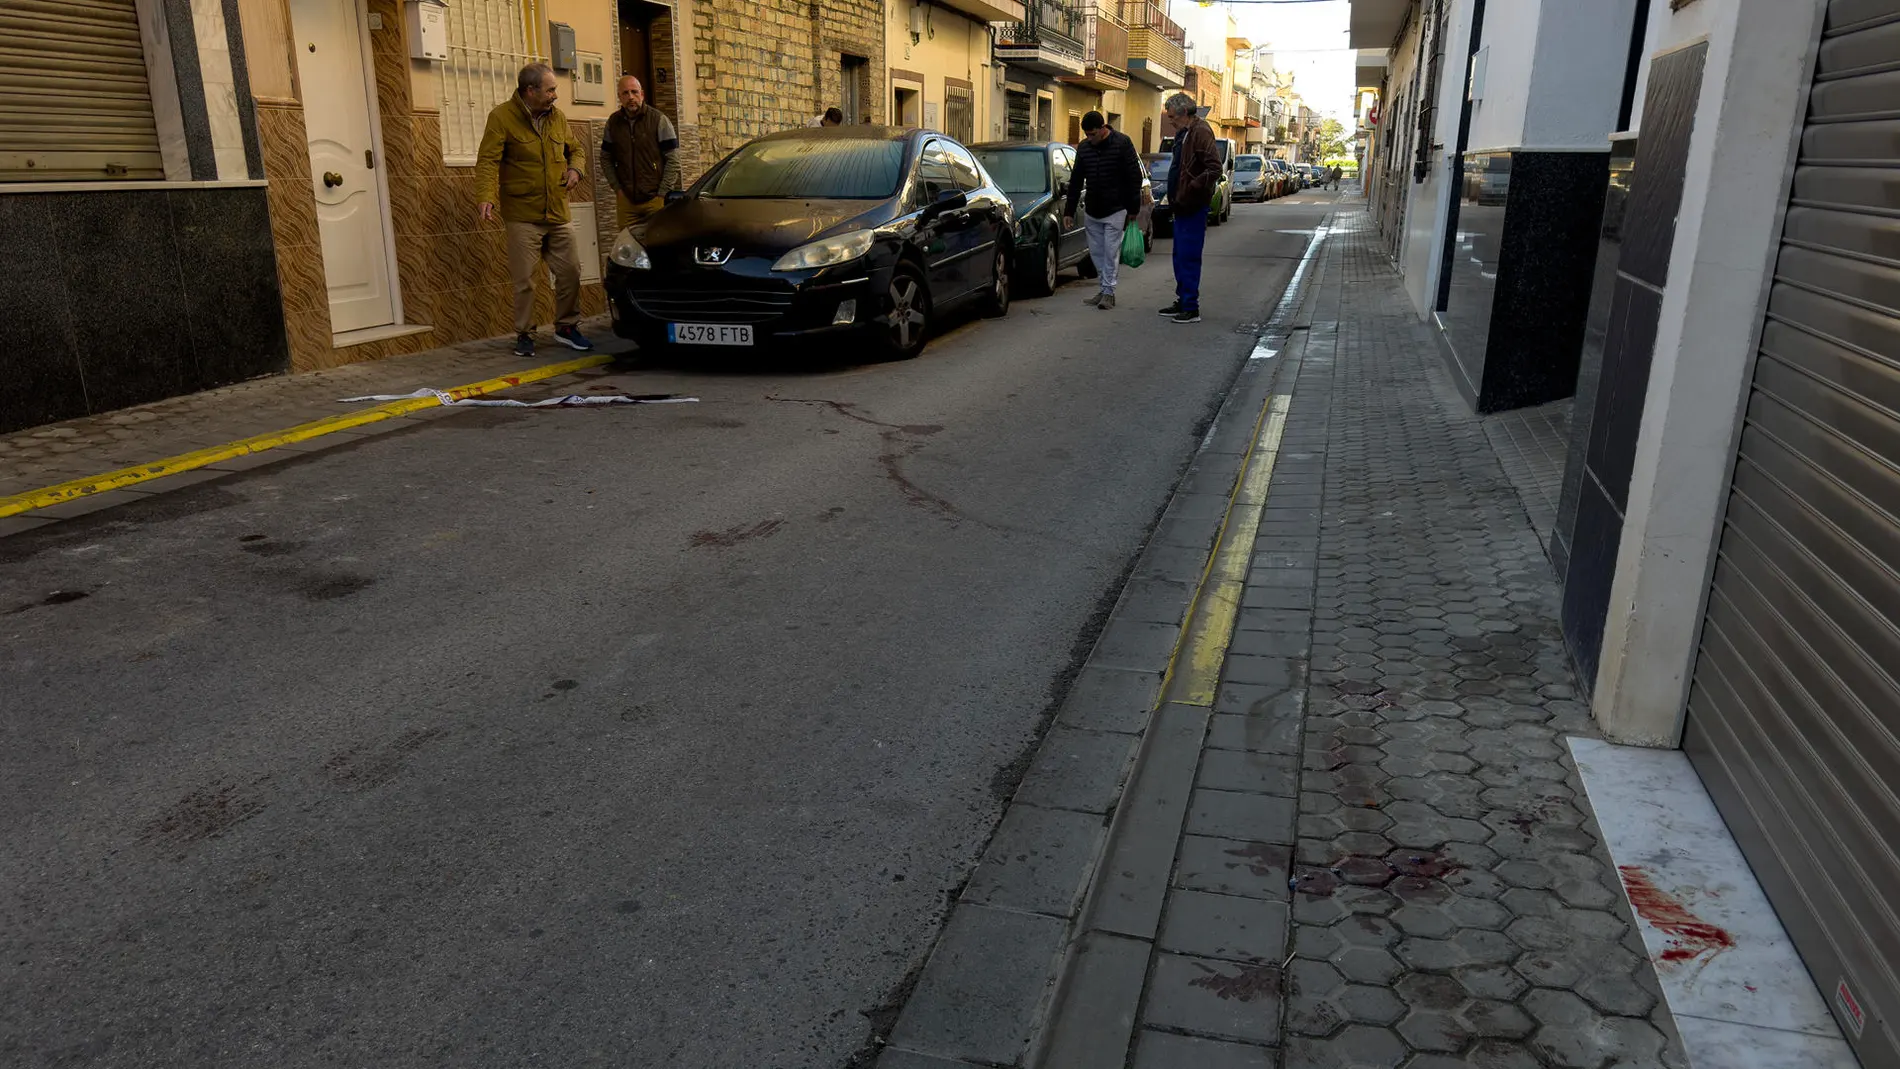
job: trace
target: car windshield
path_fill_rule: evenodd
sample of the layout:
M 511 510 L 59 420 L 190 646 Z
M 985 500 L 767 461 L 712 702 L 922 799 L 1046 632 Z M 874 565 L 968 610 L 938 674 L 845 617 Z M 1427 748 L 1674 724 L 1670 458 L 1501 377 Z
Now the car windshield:
M 976 150 L 975 154 L 1001 190 L 1008 194 L 1031 194 L 1045 192 L 1048 188 L 1048 171 L 1046 150 L 1039 149 L 1004 149 Z
M 1149 162 L 1149 172 L 1153 182 L 1165 182 L 1171 169 L 1171 158 L 1164 157 Z
M 1263 162 L 1260 158 L 1243 156 L 1236 161 L 1236 170 L 1240 172 L 1257 172 L 1262 170 Z
M 710 177 L 701 192 L 705 196 L 736 198 L 837 199 L 880 199 L 894 195 L 903 172 L 905 146 L 901 141 L 857 138 L 793 138 L 756 141 L 742 148 Z

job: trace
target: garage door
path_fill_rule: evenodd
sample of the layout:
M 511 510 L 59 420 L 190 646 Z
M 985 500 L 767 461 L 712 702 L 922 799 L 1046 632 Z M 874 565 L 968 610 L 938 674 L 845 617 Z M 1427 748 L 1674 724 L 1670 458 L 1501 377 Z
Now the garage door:
M 7 0 L 0 4 L 0 182 L 101 179 L 160 179 L 164 176 L 134 0 Z
M 1900 631 L 1900 0 L 1837 0 L 1830 4 L 1738 456 L 1689 701 L 1685 745 L 1865 1065 L 1900 1066 L 1894 1035 L 1900 1028 Z

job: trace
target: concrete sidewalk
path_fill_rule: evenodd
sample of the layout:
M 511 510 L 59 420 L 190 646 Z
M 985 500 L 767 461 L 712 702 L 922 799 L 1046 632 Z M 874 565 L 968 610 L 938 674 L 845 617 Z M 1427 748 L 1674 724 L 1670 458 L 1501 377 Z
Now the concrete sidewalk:
M 1450 1067 L 1686 1067 L 1679 1039 L 1563 739 L 1596 734 L 1561 642 L 1556 585 L 1532 526 L 1482 427 L 1458 396 L 1359 210 L 1341 205 L 1300 312 L 1270 327 L 1263 346 L 1279 350 L 1270 387 L 1235 386 L 1255 409 L 1285 397 L 1285 423 L 1241 603 L 1211 707 L 1168 701 L 1137 721 L 1123 714 L 1133 690 L 1079 685 L 1057 723 L 1142 733 L 1125 786 L 1074 816 L 1110 822 L 1105 842 L 1067 845 L 1091 861 L 1077 905 L 1059 838 L 1019 845 L 1016 834 L 1035 823 L 1083 834 L 1050 781 L 1086 782 L 1094 746 L 1094 782 L 1122 783 L 1126 751 L 1053 734 L 1018 797 L 964 897 L 878 1064 L 886 1069 L 1019 1064 L 1067 1069 Z M 1014 867 L 1016 877 L 1056 890 L 998 901 L 989 892 Z M 1214 450 L 1254 413 L 1224 411 L 1209 440 Z M 1126 594 L 1102 641 L 1114 641 L 1133 602 Z M 1198 461 L 1190 484 L 1222 470 Z M 1221 536 L 1200 531 L 1202 560 Z M 1051 919 L 1062 933 L 1049 965 Z M 1165 519 L 1157 543 L 1181 534 Z
M 511 355 L 512 336 L 474 341 L 412 355 L 297 374 L 272 376 L 103 414 L 89 416 L 0 435 L 0 498 L 277 430 L 351 410 L 339 402 L 340 397 L 404 393 L 425 387 L 443 389 L 518 372 L 584 355 L 554 342 L 543 332 L 538 356 L 526 360 Z M 0 519 L 0 535 L 107 505 L 114 499 L 80 501 Z M 607 317 L 596 317 L 581 324 L 600 354 L 619 354 L 633 346 L 613 335 Z M 299 451 L 326 448 L 375 431 L 345 432 L 299 445 Z M 142 484 L 139 492 L 159 492 L 188 484 L 194 472 Z

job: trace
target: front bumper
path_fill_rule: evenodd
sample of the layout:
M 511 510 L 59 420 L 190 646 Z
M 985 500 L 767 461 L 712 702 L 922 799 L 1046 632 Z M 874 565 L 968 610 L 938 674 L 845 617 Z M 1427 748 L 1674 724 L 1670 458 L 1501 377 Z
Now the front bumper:
M 630 269 L 610 264 L 604 281 L 615 333 L 647 347 L 667 342 L 669 324 L 750 325 L 756 347 L 874 330 L 876 318 L 886 313 L 891 268 L 874 269 L 862 262 L 823 270 L 803 279 L 779 277 L 757 271 Z M 841 304 L 854 301 L 855 310 L 849 322 L 837 322 Z

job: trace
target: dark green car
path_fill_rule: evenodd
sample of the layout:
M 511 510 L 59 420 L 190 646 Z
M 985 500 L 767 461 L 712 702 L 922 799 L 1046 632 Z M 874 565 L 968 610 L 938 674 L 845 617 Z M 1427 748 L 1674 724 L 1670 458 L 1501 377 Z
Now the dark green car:
M 1079 217 L 1065 230 L 1061 217 L 1075 158 L 1075 147 L 1057 142 L 993 142 L 969 146 L 994 182 L 1011 200 L 1016 218 L 1014 281 L 1024 295 L 1047 295 L 1056 288 L 1059 271 L 1075 265 L 1082 277 L 1093 277 L 1095 270 L 1089 256 L 1086 232 Z

